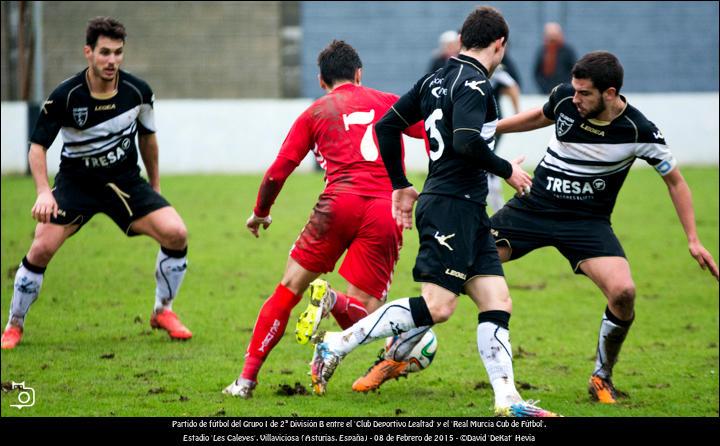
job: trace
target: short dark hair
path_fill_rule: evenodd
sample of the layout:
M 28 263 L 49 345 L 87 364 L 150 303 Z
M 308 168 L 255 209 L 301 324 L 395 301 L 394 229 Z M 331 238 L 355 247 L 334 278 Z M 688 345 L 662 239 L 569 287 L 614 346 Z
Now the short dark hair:
M 362 63 L 359 56 L 354 48 L 342 40 L 333 40 L 327 47 L 319 53 L 317 62 L 320 69 L 320 74 L 321 78 L 329 87 L 340 81 L 353 81 L 357 69 L 362 67 Z
M 110 17 L 104 17 L 100 16 L 89 20 L 86 32 L 86 45 L 87 45 L 94 49 L 100 36 L 104 36 L 114 40 L 121 40 L 125 43 L 126 33 L 124 25 L 118 21 Z
M 483 6 L 477 8 L 468 15 L 461 29 L 461 42 L 463 47 L 467 49 L 478 48 L 485 48 L 498 39 L 504 37 L 506 44 L 509 34 L 509 29 L 505 20 L 499 10 L 489 6 Z
M 590 79 L 595 87 L 602 93 L 610 87 L 614 87 L 619 94 L 623 82 L 624 70 L 618 58 L 610 52 L 604 51 L 595 51 L 585 55 L 575 63 L 571 73 L 574 78 L 581 79 Z

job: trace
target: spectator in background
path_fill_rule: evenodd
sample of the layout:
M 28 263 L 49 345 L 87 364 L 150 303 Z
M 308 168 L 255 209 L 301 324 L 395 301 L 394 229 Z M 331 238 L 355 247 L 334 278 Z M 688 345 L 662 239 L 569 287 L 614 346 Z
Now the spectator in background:
M 536 58 L 534 74 L 540 92 L 547 95 L 557 84 L 569 82 L 571 71 L 576 60 L 575 52 L 569 45 L 565 44 L 561 26 L 557 23 L 553 22 L 548 22 L 544 28 L 544 44 L 539 50 Z
M 433 72 L 443 67 L 449 58 L 458 55 L 460 48 L 460 43 L 459 34 L 453 30 L 449 30 L 442 33 L 439 38 L 438 41 L 439 46 L 435 51 L 429 67 L 429 72 Z

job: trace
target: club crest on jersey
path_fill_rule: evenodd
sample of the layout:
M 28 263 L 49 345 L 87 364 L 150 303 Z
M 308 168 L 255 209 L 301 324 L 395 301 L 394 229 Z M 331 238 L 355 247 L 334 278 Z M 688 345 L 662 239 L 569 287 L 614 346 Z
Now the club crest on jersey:
M 81 107 L 77 108 L 73 108 L 72 113 L 74 119 L 78 126 L 82 126 L 86 123 L 88 116 L 88 108 L 86 107 Z
M 558 137 L 565 135 L 571 128 L 575 120 L 562 113 L 561 112 L 556 122 L 556 131 Z

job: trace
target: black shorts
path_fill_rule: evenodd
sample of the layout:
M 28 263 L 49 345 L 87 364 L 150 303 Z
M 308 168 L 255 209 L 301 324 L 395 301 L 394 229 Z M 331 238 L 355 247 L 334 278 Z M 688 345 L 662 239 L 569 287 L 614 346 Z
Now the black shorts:
M 494 240 L 490 232 L 489 219 L 483 205 L 455 198 L 429 194 L 421 194 L 418 200 L 416 210 L 416 223 L 420 241 L 418 254 L 413 272 L 415 282 L 424 282 L 436 284 L 458 295 L 462 294 L 466 282 L 476 276 L 504 276 Z
M 114 179 L 106 183 L 98 182 L 86 182 L 58 174 L 52 192 L 58 204 L 58 218 L 51 217 L 51 223 L 62 225 L 84 225 L 98 212 L 107 214 L 128 236 L 139 235 L 130 229 L 132 222 L 156 210 L 170 205 L 168 201 L 152 189 L 148 182 L 138 175 L 120 179 Z
M 519 258 L 536 249 L 547 246 L 554 246 L 567 259 L 576 274 L 584 274 L 579 267 L 582 261 L 592 258 L 609 256 L 626 258 L 623 248 L 615 235 L 609 222 L 601 219 L 589 219 L 585 218 L 571 219 L 553 217 L 534 212 L 521 210 L 505 206 L 490 219 L 494 237 L 498 245 L 508 246 L 511 250 L 511 260 Z

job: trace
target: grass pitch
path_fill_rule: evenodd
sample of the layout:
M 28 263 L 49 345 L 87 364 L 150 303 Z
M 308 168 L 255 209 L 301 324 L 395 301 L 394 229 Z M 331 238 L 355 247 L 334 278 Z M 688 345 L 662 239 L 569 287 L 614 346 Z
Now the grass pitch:
M 164 176 L 163 192 L 183 216 L 190 233 L 188 273 L 174 308 L 195 334 L 191 342 L 171 342 L 164 333 L 151 332 L 148 321 L 154 300 L 154 264 L 158 246 L 148 237 L 127 238 L 105 215 L 98 215 L 64 245 L 47 269 L 41 294 L 28 315 L 23 343 L 13 351 L 2 351 L 2 390 L 21 380 L 35 391 L 36 405 L 20 410 L 10 407 L 18 398 L 16 391 L 2 391 L 1 416 L 492 416 L 492 392 L 475 344 L 476 308 L 465 296 L 451 320 L 435 328 L 440 341 L 433 366 L 404 380 L 386 383 L 379 393 L 353 394 L 349 385 L 371 364 L 382 343 L 361 347 L 343 361 L 323 398 L 295 392 L 310 387 L 307 372 L 312 348 L 296 344 L 292 335 L 294 320 L 306 303 L 297 306 L 285 336 L 264 365 L 255 398 L 247 401 L 223 396 L 220 391 L 238 375 L 259 307 L 280 280 L 288 253 L 324 184 L 319 174 L 297 174 L 290 178 L 273 209 L 274 224 L 256 241 L 243 225 L 254 203 L 261 176 Z M 630 397 L 611 407 L 592 404 L 585 388 L 593 367 L 597 332 L 606 300 L 587 278 L 573 274 L 565 259 L 548 247 L 505 266 L 514 302 L 511 326 L 516 378 L 523 395 L 567 416 L 718 416 L 718 283 L 688 255 L 685 238 L 661 178 L 649 168 L 632 171 L 617 203 L 613 223 L 630 261 L 637 287 L 637 316 L 616 368 L 614 382 Z M 30 212 L 35 196 L 31 178 L 2 177 L 2 324 L 6 323 L 16 267 L 31 243 L 34 225 Z M 718 260 L 718 168 L 683 168 L 683 172 L 692 189 L 701 240 Z M 417 250 L 417 233 L 405 232 L 405 241 L 390 298 L 419 295 L 410 273 Z M 344 290 L 345 281 L 335 273 L 328 276 L 334 286 Z M 337 327 L 333 321 L 326 321 L 325 328 Z M 417 174 L 413 179 L 418 186 L 422 180 Z

